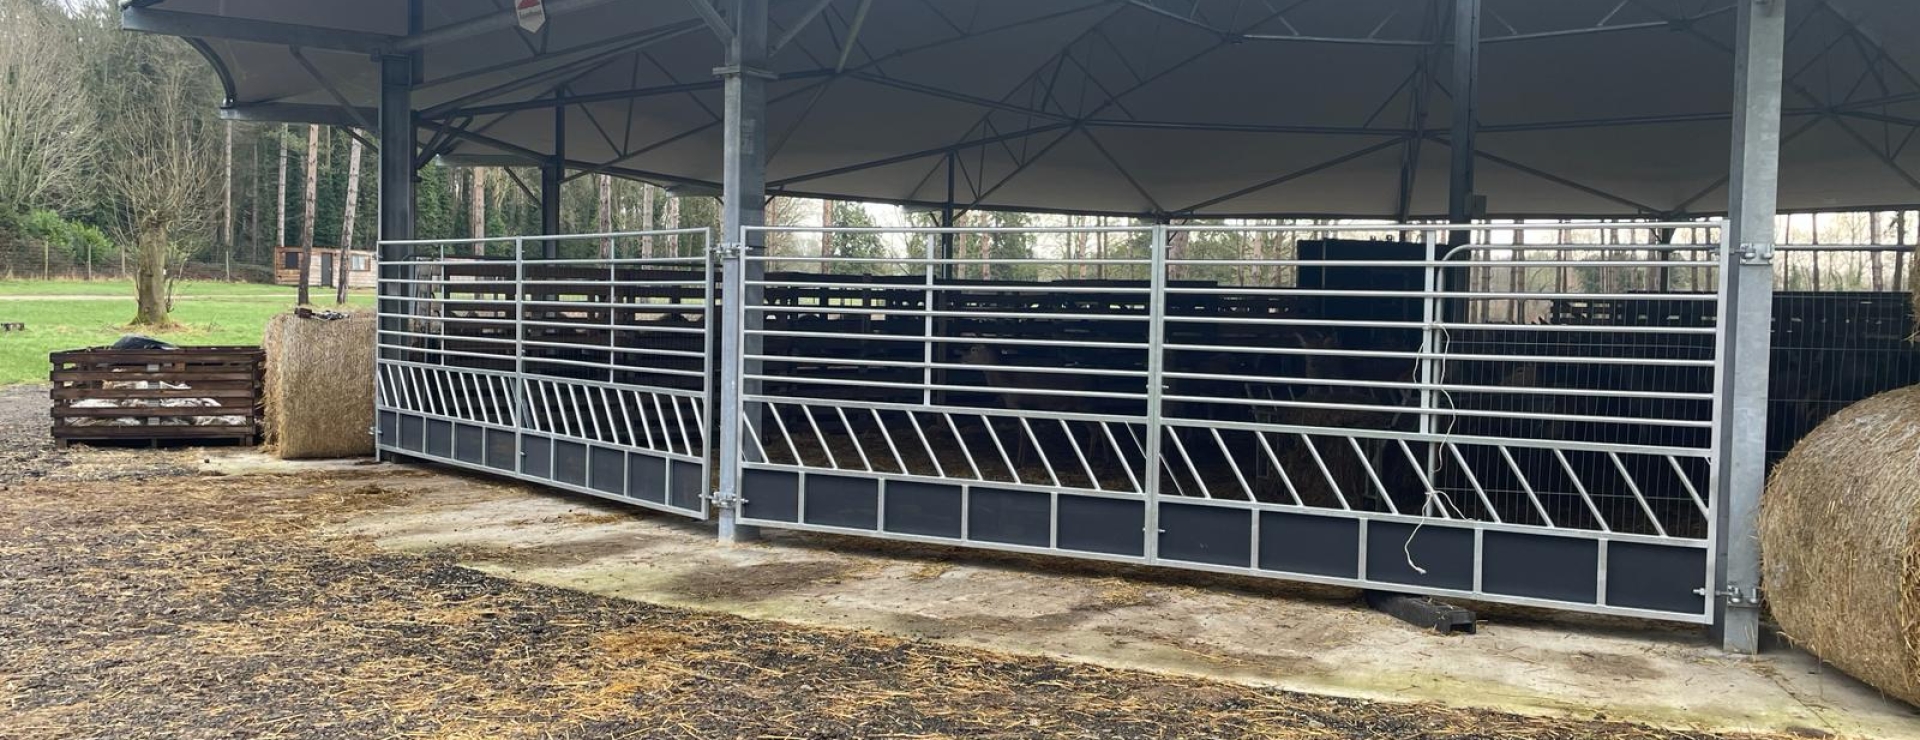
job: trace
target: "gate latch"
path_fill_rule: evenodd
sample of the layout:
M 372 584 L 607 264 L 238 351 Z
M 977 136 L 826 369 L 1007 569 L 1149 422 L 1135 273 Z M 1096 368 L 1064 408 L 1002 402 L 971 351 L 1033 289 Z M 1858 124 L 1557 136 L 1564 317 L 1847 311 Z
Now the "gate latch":
M 715 244 L 712 248 L 712 252 L 715 257 L 724 260 L 738 259 L 744 256 L 746 252 L 745 243 L 731 242 Z
M 1723 599 L 1729 608 L 1747 608 L 1756 609 L 1762 606 L 1762 598 L 1760 589 L 1756 587 L 1748 587 L 1730 586 L 1714 592 L 1710 595 Z M 1708 588 L 1694 589 L 1695 594 L 1704 596 L 1709 595 Z
M 709 503 L 716 509 L 733 509 L 744 503 L 744 499 L 740 496 L 738 492 L 718 490 L 708 494 Z

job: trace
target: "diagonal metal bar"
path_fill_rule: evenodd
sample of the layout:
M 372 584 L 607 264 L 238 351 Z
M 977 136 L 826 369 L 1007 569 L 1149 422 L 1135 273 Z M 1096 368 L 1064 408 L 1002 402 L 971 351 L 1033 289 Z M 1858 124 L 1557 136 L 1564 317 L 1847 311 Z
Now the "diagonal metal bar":
M 1154 213 L 1159 213 L 1163 211 L 1159 202 L 1139 181 L 1088 129 L 1081 127 L 1077 129 L 1098 152 L 1148 204 Z
M 362 109 L 352 105 L 333 83 L 325 77 L 322 73 L 308 58 L 301 47 L 294 46 L 289 49 L 290 53 L 305 71 L 323 88 L 339 107 L 343 110 L 365 130 L 372 131 L 378 130 L 378 126 L 367 117 Z
M 769 46 L 769 56 L 775 55 L 789 44 L 831 5 L 834 0 L 818 0 L 815 4 L 807 9 L 795 22 Z
M 857 45 L 867 17 L 872 5 L 873 0 L 862 0 L 857 8 L 847 37 L 842 43 L 842 47 L 834 70 L 836 74 L 844 72 L 851 55 Z
M 1175 214 L 1190 214 L 1201 209 L 1229 201 L 1317 173 L 1401 144 L 1401 138 L 1395 137 L 1382 142 L 1376 143 L 1337 157 L 1284 174 L 1177 210 Z
M 719 14 L 707 0 L 686 0 L 698 16 L 723 44 L 731 43 L 734 37 L 735 31 Z

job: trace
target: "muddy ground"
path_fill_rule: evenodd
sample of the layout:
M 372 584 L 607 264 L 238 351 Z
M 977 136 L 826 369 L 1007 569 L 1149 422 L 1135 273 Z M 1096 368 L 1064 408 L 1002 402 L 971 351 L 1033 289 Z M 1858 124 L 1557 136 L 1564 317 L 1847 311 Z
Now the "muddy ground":
M 397 504 L 450 478 L 373 467 L 287 475 L 196 475 L 194 451 L 55 451 L 46 443 L 43 389 L 0 390 L 0 738 L 280 737 L 1123 738 L 1705 738 L 1713 735 L 1594 720 L 1544 719 L 1482 711 L 1340 699 L 981 651 L 868 633 L 818 629 L 670 608 L 503 580 L 457 566 L 449 554 L 408 555 L 379 552 L 363 540 L 321 532 L 352 514 Z

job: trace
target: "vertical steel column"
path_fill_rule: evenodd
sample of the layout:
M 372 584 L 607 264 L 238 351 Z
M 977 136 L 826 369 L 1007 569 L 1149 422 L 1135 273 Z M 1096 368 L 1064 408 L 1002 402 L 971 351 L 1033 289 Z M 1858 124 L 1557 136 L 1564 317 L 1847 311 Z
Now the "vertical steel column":
M 1146 500 L 1144 533 L 1146 558 L 1150 563 L 1158 560 L 1159 518 L 1162 442 L 1164 431 L 1163 407 L 1164 383 L 1164 346 L 1168 273 L 1167 254 L 1169 241 L 1166 224 L 1160 223 L 1153 226 L 1151 234 L 1148 356 L 1147 361 L 1147 418 L 1145 447 L 1143 451 L 1144 485 Z
M 381 57 L 381 87 L 379 117 L 379 238 L 384 241 L 413 239 L 415 235 L 414 154 L 416 147 L 412 92 L 415 81 L 413 60 L 409 57 Z M 382 247 L 380 258 L 390 260 L 402 260 L 408 247 Z
M 388 245 L 386 242 L 415 239 L 415 176 L 416 130 L 412 99 L 413 88 L 420 78 L 418 55 L 380 56 L 378 195 L 378 237 L 381 242 L 376 254 L 378 282 L 376 301 L 379 329 L 397 332 L 405 327 L 406 319 L 400 317 L 400 311 L 412 312 L 417 308 L 416 301 L 387 300 L 388 296 L 410 297 L 414 294 L 413 265 L 392 265 L 385 262 L 410 261 L 411 246 Z M 409 0 L 409 32 L 419 32 L 422 22 L 421 0 Z M 375 359 L 398 359 L 399 354 L 389 352 L 376 340 Z M 379 452 L 376 443 L 376 457 L 386 459 L 386 454 Z
M 724 82 L 722 238 L 724 323 L 721 347 L 721 397 L 718 411 L 720 480 L 711 500 L 718 514 L 718 534 L 722 541 L 735 542 L 753 537 L 752 530 L 737 523 L 743 498 L 740 486 L 744 419 L 759 412 L 743 402 L 743 396 L 757 393 L 757 383 L 748 382 L 744 376 L 759 374 L 759 363 L 744 360 L 747 354 L 759 354 L 759 336 L 748 333 L 758 325 L 757 316 L 745 308 L 760 303 L 761 288 L 754 286 L 764 274 L 764 262 L 746 259 L 746 255 L 764 252 L 764 236 L 743 229 L 764 224 L 765 166 L 765 82 L 771 75 L 765 68 L 767 53 L 767 0 L 729 0 L 732 38 L 727 41 L 726 66 L 714 71 Z
M 1767 410 L 1771 332 L 1772 275 L 1779 168 L 1785 25 L 1785 0 L 1741 0 L 1737 13 L 1729 217 L 1724 242 L 1728 251 L 1721 325 L 1726 333 L 1719 392 L 1714 497 L 1717 532 L 1714 590 L 1715 627 L 1727 652 L 1751 654 L 1758 651 L 1760 554 L 1757 533 L 1759 504 L 1765 481 Z
M 1451 156 L 1449 187 L 1449 221 L 1456 224 L 1469 223 L 1475 215 L 1474 201 L 1481 16 L 1481 0 L 1456 0 L 1453 34 Z M 1470 237 L 1467 231 L 1455 231 L 1448 242 L 1455 246 L 1467 243 Z
M 565 105 L 557 102 L 554 108 L 554 152 L 551 159 L 541 169 L 541 228 L 544 236 L 555 236 L 561 233 L 562 190 L 564 181 L 566 156 L 566 120 Z M 558 258 L 559 241 L 554 238 L 543 241 L 543 256 L 548 259 Z

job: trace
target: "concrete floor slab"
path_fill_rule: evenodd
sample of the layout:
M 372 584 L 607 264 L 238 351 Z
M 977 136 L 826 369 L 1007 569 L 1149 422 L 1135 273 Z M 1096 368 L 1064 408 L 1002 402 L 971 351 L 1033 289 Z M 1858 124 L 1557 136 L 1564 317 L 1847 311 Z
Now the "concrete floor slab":
M 1388 700 L 1427 701 L 1527 712 L 1642 721 L 1671 726 L 1792 732 L 1807 736 L 1920 737 L 1920 715 L 1799 652 L 1781 648 L 1755 659 L 1724 656 L 1698 629 L 1521 610 L 1497 610 L 1475 636 L 1442 636 L 1420 631 L 1365 608 L 1352 591 L 1071 561 L 773 531 L 751 545 L 722 546 L 707 525 L 585 497 L 477 478 L 397 480 L 396 489 L 419 491 L 395 508 L 365 514 L 338 526 L 338 532 L 369 537 L 384 549 L 453 552 L 470 567 L 521 580 L 670 605 L 820 626 L 875 630 L 997 650 L 1047 655 L 1111 666 L 1193 674 L 1308 692 Z M 255 460 L 255 473 L 274 469 Z

